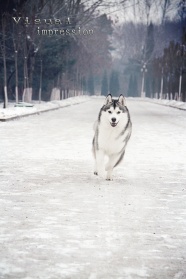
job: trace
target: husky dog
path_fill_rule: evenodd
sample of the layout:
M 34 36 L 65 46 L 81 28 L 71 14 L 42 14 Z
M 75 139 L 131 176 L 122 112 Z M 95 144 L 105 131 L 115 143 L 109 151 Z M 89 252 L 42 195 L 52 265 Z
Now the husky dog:
M 118 99 L 113 99 L 110 93 L 106 98 L 105 104 L 104 104 L 99 113 L 98 119 L 94 125 L 94 129 L 95 133 L 92 144 L 92 149 L 95 160 L 95 165 L 94 174 L 105 178 L 106 173 L 106 180 L 112 180 L 112 176 L 113 168 L 117 166 L 122 160 L 124 156 L 126 147 L 131 135 L 132 125 L 128 108 L 126 106 L 124 95 L 120 95 Z M 108 161 L 105 167 L 104 161 L 105 155 L 108 156 Z

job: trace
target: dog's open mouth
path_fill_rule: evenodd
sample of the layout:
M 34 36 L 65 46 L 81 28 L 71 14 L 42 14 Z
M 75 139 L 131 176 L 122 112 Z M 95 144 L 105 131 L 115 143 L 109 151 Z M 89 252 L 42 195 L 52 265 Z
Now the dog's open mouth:
M 110 123 L 112 127 L 116 127 L 118 123 L 119 122 L 115 123 L 117 122 L 114 122 Z

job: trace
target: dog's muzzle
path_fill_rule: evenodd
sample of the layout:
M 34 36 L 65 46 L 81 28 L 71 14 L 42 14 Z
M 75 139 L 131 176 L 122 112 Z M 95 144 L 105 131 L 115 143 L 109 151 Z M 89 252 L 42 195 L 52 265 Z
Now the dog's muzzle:
M 112 127 L 116 127 L 118 123 L 119 122 L 115 123 L 117 122 L 112 122 L 110 123 Z
M 118 123 L 117 121 L 116 123 L 116 118 L 114 116 L 111 120 L 113 121 L 110 123 L 112 127 L 115 127 Z

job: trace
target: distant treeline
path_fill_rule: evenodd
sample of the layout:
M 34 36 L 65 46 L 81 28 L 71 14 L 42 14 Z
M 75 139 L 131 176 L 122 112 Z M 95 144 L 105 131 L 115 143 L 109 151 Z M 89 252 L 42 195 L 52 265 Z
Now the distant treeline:
M 144 78 L 144 91 L 147 97 L 158 97 L 179 99 L 186 102 L 186 20 L 184 15 L 181 20 L 177 19 L 174 21 L 166 21 L 158 25 L 151 22 L 148 26 L 144 24 L 134 24 L 134 22 L 125 23 L 114 31 L 114 36 L 116 44 L 117 54 L 116 65 L 123 73 L 122 77 L 125 81 L 124 90 L 130 96 L 141 96 L 142 86 L 142 78 Z

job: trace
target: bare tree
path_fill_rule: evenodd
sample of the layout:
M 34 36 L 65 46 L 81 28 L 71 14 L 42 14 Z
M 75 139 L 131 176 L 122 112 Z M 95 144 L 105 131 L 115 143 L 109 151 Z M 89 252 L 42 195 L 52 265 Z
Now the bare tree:
M 3 59 L 4 73 L 4 108 L 7 108 L 8 102 L 7 84 L 7 74 L 6 57 L 6 46 L 5 42 L 6 38 L 5 39 L 6 29 L 6 14 L 2 15 L 2 42 L 1 47 Z
M 13 30 L 12 34 L 14 50 L 15 66 L 15 92 L 16 102 L 17 104 L 19 100 L 18 95 L 18 54 L 20 47 L 20 42 L 21 38 L 20 37 L 21 31 L 19 29 L 19 25 L 17 26 L 13 25 L 13 29 L 11 30 Z

